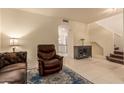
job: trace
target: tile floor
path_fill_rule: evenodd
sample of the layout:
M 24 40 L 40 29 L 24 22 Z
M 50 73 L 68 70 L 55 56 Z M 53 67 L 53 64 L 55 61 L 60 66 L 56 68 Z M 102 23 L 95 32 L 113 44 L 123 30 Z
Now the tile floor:
M 104 59 L 93 58 L 89 58 L 78 60 L 70 58 L 64 58 L 64 63 L 65 65 L 81 75 L 91 81 L 98 84 L 123 84 L 124 82 L 124 65 L 119 64 L 111 62 L 110 62 Z
M 124 84 L 124 65 L 119 64 L 107 61 L 108 60 L 97 58 L 89 58 L 78 60 L 77 60 L 70 58 L 65 57 L 64 60 L 64 65 L 68 67 L 84 77 L 89 80 L 93 82 L 93 83 L 100 84 Z M 35 61 L 28 65 L 28 69 L 35 68 L 39 67 L 38 66 L 38 62 Z

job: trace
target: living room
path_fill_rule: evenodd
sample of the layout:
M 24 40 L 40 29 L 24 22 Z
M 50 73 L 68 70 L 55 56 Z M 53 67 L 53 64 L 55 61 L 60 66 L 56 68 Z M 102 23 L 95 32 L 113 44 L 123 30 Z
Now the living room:
M 124 45 L 123 41 L 124 37 L 123 26 L 123 9 L 115 8 L 117 9 L 111 8 L 83 8 L 71 9 L 67 8 L 63 9 L 57 9 L 47 8 L 49 9 L 41 8 L 34 8 L 30 9 L 26 8 L 14 9 L 0 9 L 0 45 L 0 49 L 1 53 L 4 52 L 12 52 L 27 51 L 27 80 L 30 80 L 26 83 L 59 83 L 57 84 L 66 83 L 95 83 L 124 83 L 124 76 L 123 72 L 124 68 L 123 63 L 124 65 L 123 49 Z M 45 76 L 44 82 L 41 82 L 41 78 L 37 71 L 39 69 L 38 56 L 38 45 L 42 45 L 47 44 L 45 45 L 51 44 L 55 45 L 56 53 L 64 57 L 63 60 L 63 70 L 57 73 Z M 88 54 L 83 54 L 81 53 L 77 56 L 74 49 L 74 46 L 90 46 L 91 50 L 83 50 Z M 110 55 L 110 54 L 114 52 L 114 49 L 117 49 L 121 55 L 121 57 L 118 62 L 118 60 L 113 60 Z M 69 72 L 74 73 L 75 76 L 73 77 L 69 75 L 68 76 Z M 68 78 L 72 78 L 69 81 Z M 64 73 L 68 71 L 68 72 L 68 73 Z M 71 81 L 74 80 L 75 82 Z M 84 81 L 82 79 L 83 77 Z

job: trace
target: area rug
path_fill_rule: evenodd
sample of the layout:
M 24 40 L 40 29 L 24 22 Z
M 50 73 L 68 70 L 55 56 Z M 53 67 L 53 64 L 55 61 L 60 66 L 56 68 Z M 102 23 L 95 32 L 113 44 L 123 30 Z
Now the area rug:
M 30 84 L 94 84 L 92 82 L 86 79 L 80 75 L 68 68 L 64 66 L 62 70 L 58 73 L 53 74 L 48 76 L 42 77 L 44 76 L 39 76 L 38 70 L 36 69 L 32 69 L 28 70 L 27 75 L 27 83 Z

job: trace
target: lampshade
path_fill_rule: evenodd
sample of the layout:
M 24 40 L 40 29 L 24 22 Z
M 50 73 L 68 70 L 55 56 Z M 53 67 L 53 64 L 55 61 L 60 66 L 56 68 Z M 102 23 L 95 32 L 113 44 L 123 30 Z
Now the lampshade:
M 13 46 L 18 46 L 19 45 L 18 38 L 10 38 L 10 45 Z

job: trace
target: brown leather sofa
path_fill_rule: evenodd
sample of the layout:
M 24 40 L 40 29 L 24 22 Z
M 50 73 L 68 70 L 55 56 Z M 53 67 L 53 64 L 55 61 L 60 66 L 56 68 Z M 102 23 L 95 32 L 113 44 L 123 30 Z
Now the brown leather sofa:
M 42 77 L 43 76 L 57 72 L 61 70 L 63 65 L 63 57 L 58 55 L 56 55 L 56 53 L 55 46 L 52 44 L 48 45 L 38 45 L 38 55 L 39 69 L 39 73 Z
M 26 64 L 27 52 L 7 52 L 5 53 L 0 53 L 0 83 L 4 83 L 15 84 L 22 84 L 26 83 L 27 80 L 26 77 L 27 79 L 26 74 L 26 69 L 27 65 Z

